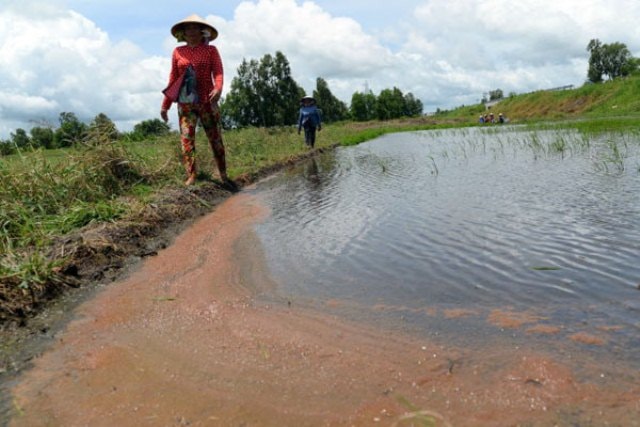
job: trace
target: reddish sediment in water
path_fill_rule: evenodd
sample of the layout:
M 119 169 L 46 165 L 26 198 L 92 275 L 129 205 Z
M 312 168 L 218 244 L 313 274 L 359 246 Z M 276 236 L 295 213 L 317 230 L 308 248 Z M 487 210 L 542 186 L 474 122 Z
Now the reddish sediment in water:
M 434 425 L 441 426 L 584 425 L 638 425 L 640 410 L 638 373 L 631 372 L 618 382 L 606 377 L 602 382 L 577 379 L 573 367 L 548 355 L 508 347 L 472 348 L 447 348 L 421 338 L 344 319 L 309 308 L 258 302 L 255 294 L 269 291 L 271 284 L 252 226 L 268 213 L 257 198 L 242 194 L 231 198 L 179 236 L 173 245 L 147 261 L 130 278 L 112 285 L 77 309 L 77 316 L 57 338 L 56 343 L 23 374 L 13 391 L 13 426 L 116 426 L 222 425 L 307 426 Z M 504 328 L 531 327 L 533 332 L 554 332 L 533 325 L 541 319 L 529 314 L 494 311 L 487 320 Z M 466 311 L 452 311 L 444 314 L 453 318 L 473 315 Z M 598 344 L 585 335 L 571 338 Z M 597 374 L 599 366 L 581 367 Z

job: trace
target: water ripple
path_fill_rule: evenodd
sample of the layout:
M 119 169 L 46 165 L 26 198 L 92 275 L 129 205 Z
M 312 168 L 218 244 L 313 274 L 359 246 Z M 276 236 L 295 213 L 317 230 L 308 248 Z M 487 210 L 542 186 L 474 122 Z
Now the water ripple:
M 640 281 L 640 183 L 633 168 L 613 172 L 615 164 L 605 168 L 597 156 L 607 152 L 601 141 L 585 141 L 581 136 L 568 133 L 561 136 L 569 148 L 559 153 L 554 143 L 560 136 L 551 134 L 532 134 L 507 129 L 500 134 L 477 130 L 426 132 L 389 135 L 361 146 L 339 149 L 262 186 L 274 216 L 259 227 L 270 263 L 283 291 L 335 298 L 355 298 L 414 306 L 443 303 L 474 307 L 503 305 L 552 307 L 590 306 L 610 302 L 602 311 L 626 324 L 634 324 L 633 313 L 640 310 L 636 289 Z M 639 164 L 638 147 L 626 151 L 626 163 Z

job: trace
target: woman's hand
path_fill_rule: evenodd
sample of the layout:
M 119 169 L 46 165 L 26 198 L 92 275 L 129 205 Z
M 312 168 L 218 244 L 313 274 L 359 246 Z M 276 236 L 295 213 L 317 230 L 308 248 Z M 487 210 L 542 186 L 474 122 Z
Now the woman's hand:
M 162 119 L 165 123 L 168 122 L 168 114 L 167 110 L 161 110 L 160 115 Z

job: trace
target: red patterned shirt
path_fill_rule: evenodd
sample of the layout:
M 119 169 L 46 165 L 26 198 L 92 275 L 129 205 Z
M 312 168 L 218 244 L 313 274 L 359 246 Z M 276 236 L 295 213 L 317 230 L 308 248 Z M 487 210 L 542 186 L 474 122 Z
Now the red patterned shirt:
M 222 91 L 223 83 L 223 68 L 221 59 L 217 48 L 203 43 L 195 47 L 191 47 L 187 45 L 178 47 L 174 49 L 172 57 L 172 65 L 169 80 L 169 85 L 182 75 L 190 63 L 194 67 L 196 74 L 196 80 L 198 95 L 200 102 L 208 102 L 210 94 L 214 87 Z M 167 111 L 170 107 L 172 102 L 169 98 L 165 97 L 162 104 L 162 109 Z

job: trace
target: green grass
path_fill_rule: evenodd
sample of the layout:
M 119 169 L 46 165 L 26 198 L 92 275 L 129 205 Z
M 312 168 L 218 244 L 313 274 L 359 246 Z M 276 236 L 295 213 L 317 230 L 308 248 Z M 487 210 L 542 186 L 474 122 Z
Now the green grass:
M 551 91 L 542 90 L 530 93 L 506 97 L 491 109 L 495 114 L 502 113 L 512 121 L 520 123 L 546 121 L 561 121 L 583 119 L 596 120 L 611 120 L 615 122 L 619 117 L 626 121 L 630 117 L 635 117 L 636 123 L 640 115 L 640 76 L 636 75 L 600 84 L 587 84 L 571 90 Z M 460 107 L 437 116 L 445 118 L 465 118 L 469 122 L 477 122 L 478 116 L 487 111 L 483 105 Z

